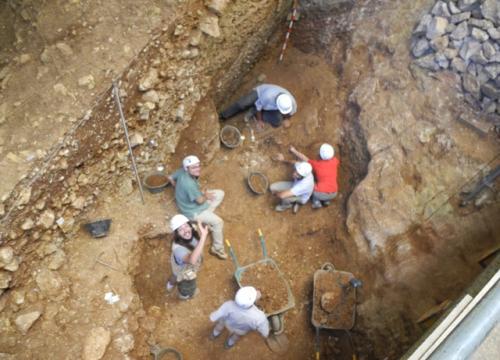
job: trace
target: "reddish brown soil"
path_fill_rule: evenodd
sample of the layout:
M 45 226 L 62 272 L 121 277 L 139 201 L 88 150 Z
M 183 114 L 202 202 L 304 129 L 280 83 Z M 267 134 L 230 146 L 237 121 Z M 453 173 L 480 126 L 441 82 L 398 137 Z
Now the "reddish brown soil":
M 259 290 L 262 296 L 257 302 L 257 306 L 263 310 L 267 314 L 275 313 L 286 308 L 289 303 L 287 286 L 285 282 L 286 280 L 280 275 L 279 270 L 272 263 L 264 262 L 260 262 L 258 263 L 247 266 L 241 275 L 241 279 L 240 282 L 242 286 L 252 286 Z
M 256 173 L 254 173 L 249 175 L 248 181 L 251 188 L 255 193 L 259 194 L 263 194 L 267 191 L 268 185 L 268 184 L 264 177 Z
M 145 182 L 147 186 L 152 187 L 160 187 L 166 185 L 166 184 L 168 181 L 167 177 L 162 175 L 152 175 L 148 177 L 147 178 Z

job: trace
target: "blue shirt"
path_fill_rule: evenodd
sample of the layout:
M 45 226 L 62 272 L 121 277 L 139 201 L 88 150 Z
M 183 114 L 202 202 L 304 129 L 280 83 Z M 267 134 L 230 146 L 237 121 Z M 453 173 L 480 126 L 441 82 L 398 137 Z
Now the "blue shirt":
M 182 214 L 191 220 L 197 215 L 209 207 L 208 201 L 201 204 L 197 204 L 196 199 L 203 195 L 200 189 L 198 179 L 191 176 L 188 172 L 181 168 L 175 172 L 172 176 L 176 183 L 175 190 L 175 198 L 177 206 Z
M 279 110 L 276 103 L 276 99 L 279 95 L 284 93 L 289 95 L 292 100 L 292 110 L 289 115 L 293 115 L 297 110 L 297 105 L 295 100 L 292 94 L 287 90 L 279 86 L 270 84 L 263 84 L 256 87 L 255 90 L 257 92 L 258 98 L 254 105 L 258 111 L 267 110 Z

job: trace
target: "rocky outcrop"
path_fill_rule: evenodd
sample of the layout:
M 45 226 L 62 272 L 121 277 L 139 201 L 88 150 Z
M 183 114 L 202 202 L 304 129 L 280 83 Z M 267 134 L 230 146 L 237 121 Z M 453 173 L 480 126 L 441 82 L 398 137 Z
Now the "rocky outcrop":
M 461 78 L 465 99 L 470 105 L 486 114 L 491 114 L 487 119 L 500 126 L 500 7 L 497 0 L 449 1 L 438 0 L 434 5 L 430 13 L 423 16 L 413 33 L 411 50 L 417 65 L 431 71 L 450 70 L 458 74 Z

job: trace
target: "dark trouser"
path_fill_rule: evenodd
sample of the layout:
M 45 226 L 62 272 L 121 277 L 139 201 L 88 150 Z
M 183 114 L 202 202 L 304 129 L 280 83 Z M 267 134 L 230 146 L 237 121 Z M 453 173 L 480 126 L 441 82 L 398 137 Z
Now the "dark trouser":
M 237 114 L 249 108 L 253 107 L 258 98 L 257 92 L 254 90 L 239 99 L 219 114 L 222 119 L 228 119 Z

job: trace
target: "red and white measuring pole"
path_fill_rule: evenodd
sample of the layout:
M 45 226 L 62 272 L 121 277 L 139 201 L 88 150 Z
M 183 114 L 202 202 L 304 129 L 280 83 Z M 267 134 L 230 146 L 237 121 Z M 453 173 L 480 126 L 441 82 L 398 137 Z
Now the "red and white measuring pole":
M 293 4 L 292 12 L 290 21 L 286 34 L 282 48 L 279 58 L 280 63 L 283 59 L 284 55 L 290 35 L 291 34 L 294 22 L 298 19 L 296 18 L 297 14 L 298 2 L 299 1 L 295 0 Z

